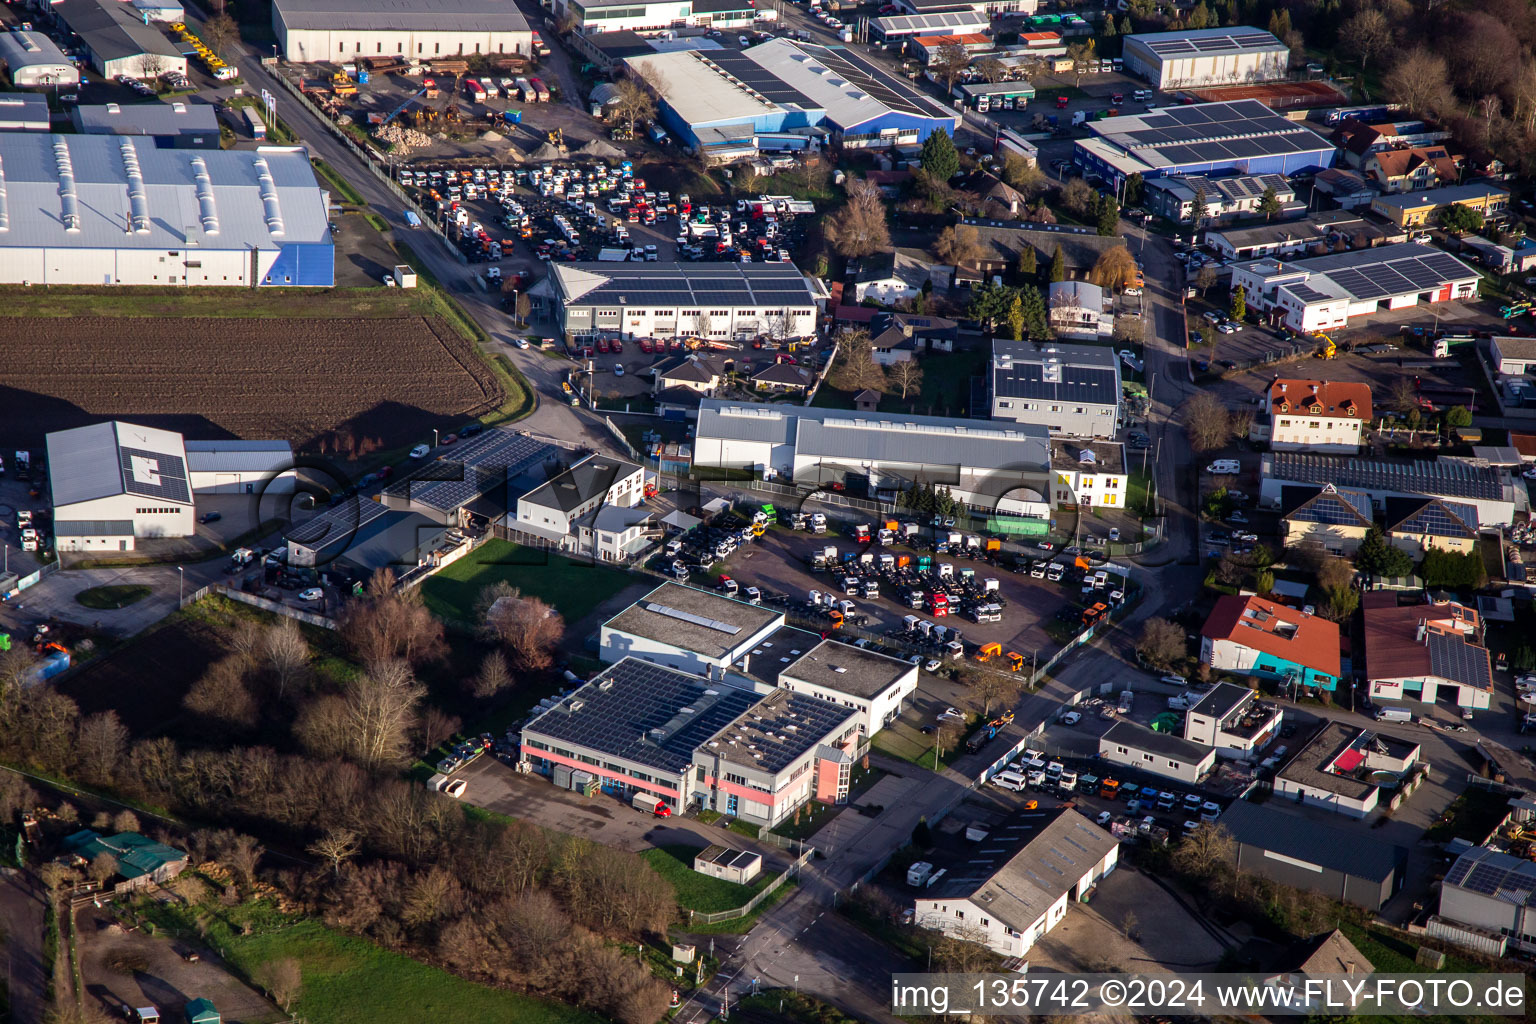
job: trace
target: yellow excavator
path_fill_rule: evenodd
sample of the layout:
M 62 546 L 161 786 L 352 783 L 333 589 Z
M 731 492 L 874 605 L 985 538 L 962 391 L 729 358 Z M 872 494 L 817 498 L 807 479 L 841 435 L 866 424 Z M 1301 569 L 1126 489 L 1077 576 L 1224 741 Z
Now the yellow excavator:
M 1330 360 L 1335 358 L 1337 354 L 1337 347 L 1335 343 L 1328 335 L 1318 332 L 1317 336 L 1326 343 L 1314 353 L 1315 358 L 1326 360 Z

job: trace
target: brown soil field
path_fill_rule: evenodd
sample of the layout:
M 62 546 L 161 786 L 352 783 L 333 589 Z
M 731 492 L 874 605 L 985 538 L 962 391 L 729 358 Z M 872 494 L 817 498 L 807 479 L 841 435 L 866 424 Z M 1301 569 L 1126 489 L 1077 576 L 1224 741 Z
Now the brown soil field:
M 196 439 L 285 439 L 301 450 L 347 455 L 419 441 L 434 427 L 449 429 L 502 404 L 502 387 L 468 342 L 437 317 L 408 316 L 388 318 L 284 319 L 194 318 L 170 320 L 128 317 L 0 318 L 0 447 L 38 447 L 45 433 L 114 417 L 172 430 Z

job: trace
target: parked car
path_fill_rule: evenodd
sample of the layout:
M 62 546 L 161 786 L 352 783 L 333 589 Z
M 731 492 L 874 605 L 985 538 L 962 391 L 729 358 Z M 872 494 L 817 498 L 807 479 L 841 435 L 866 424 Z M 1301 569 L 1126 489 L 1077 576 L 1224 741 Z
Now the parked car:
M 199 517 L 200 524 L 210 524 L 222 520 L 222 513 L 215 511 L 211 511 L 205 513 Z
M 421 459 L 426 457 L 430 454 L 431 448 L 427 444 L 423 443 L 412 448 L 408 456 L 414 459 Z

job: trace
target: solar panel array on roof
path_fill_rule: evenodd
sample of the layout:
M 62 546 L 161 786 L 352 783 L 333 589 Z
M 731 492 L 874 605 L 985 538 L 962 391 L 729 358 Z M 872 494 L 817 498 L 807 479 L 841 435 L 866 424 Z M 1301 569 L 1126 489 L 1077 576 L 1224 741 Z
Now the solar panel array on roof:
M 1239 31 L 1234 33 L 1211 36 L 1186 36 L 1175 38 L 1148 39 L 1138 40 L 1144 45 L 1158 55 L 1165 58 L 1191 57 L 1222 52 L 1248 52 L 1279 48 L 1284 46 L 1273 34 L 1260 31 Z
M 852 84 L 892 110 L 923 117 L 934 117 L 934 111 L 921 105 L 910 91 L 890 80 L 872 66 L 847 50 L 816 46 L 804 46 L 804 50 L 831 70 L 841 75 Z
M 1517 906 L 1536 904 L 1536 864 L 1524 861 L 1502 852 L 1480 847 L 1463 853 L 1452 866 L 1445 877 L 1444 884 L 1464 889 Z
M 295 527 L 287 534 L 285 539 L 307 547 L 333 543 L 342 538 L 350 538 L 362 527 L 389 511 L 383 504 L 357 495 L 351 495 L 335 506 Z
M 413 504 L 445 512 L 459 508 L 499 487 L 504 487 L 510 479 L 527 470 L 555 451 L 551 444 L 507 430 L 492 430 L 459 445 L 452 458 L 435 461 L 424 466 L 416 476 L 391 485 L 387 490 L 389 494 L 408 498 Z
M 1430 632 L 1426 637 L 1432 672 L 1438 676 L 1481 689 L 1492 689 L 1491 664 L 1487 648 L 1467 641 L 1461 634 L 1450 635 Z
M 1496 469 L 1453 460 L 1362 459 L 1293 452 L 1271 453 L 1271 477 L 1281 480 L 1321 484 L 1333 482 L 1338 486 L 1378 491 L 1455 497 L 1478 500 L 1499 501 L 1505 498 L 1504 478 Z
M 125 492 L 144 497 L 162 499 L 186 504 L 192 501 L 184 460 L 179 456 L 124 447 L 119 447 Z
M 1359 492 L 1324 490 L 1285 517 L 1294 522 L 1307 522 L 1321 525 L 1358 527 L 1371 525 L 1372 519 L 1370 497 Z
M 567 295 L 567 304 L 628 306 L 632 307 L 681 305 L 760 306 L 810 305 L 811 293 L 805 278 L 793 264 L 771 264 L 699 263 L 695 264 L 633 263 L 576 263 L 554 265 L 553 272 L 557 283 Z M 584 286 L 589 278 L 597 278 L 596 287 L 562 287 L 568 278 Z
M 1416 535 L 1465 538 L 1476 534 L 1478 519 L 1475 507 L 1460 503 L 1432 500 L 1427 502 L 1416 512 L 1389 528 L 1394 532 Z
M 705 63 L 716 66 L 768 101 L 784 106 L 805 109 L 818 109 L 818 105 L 802 93 L 768 71 L 741 51 L 733 50 L 711 50 L 708 54 L 700 53 L 695 54 Z

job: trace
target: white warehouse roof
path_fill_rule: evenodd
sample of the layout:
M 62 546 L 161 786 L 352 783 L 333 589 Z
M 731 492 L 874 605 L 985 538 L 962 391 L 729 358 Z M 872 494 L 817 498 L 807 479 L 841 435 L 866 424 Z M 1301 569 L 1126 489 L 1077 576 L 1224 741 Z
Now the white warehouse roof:
M 1289 53 L 1289 48 L 1270 32 L 1250 27 L 1231 27 L 1126 35 L 1124 43 L 1138 45 L 1162 59 L 1186 59 L 1200 57 L 1232 56 L 1241 54 L 1279 51 Z
M 55 80 L 46 84 L 73 85 L 79 83 L 79 72 L 69 61 L 60 48 L 45 34 L 35 31 L 12 30 L 8 32 L 0 32 L 0 61 L 6 65 L 12 82 L 30 78 L 37 74 L 53 75 Z
M 125 494 L 186 505 L 192 504 L 183 439 L 179 433 L 115 421 L 110 421 L 47 434 L 46 447 L 54 508 Z
M 195 440 L 184 442 L 188 469 L 192 473 L 237 472 L 265 472 L 279 462 L 292 460 L 292 446 L 288 441 L 268 440 L 236 440 L 202 441 Z
M 153 138 L 2 133 L 0 137 L 0 247 L 170 250 L 202 247 L 225 250 L 252 247 L 271 249 L 282 243 L 330 243 L 326 201 L 302 148 L 264 148 L 253 151 L 202 151 L 156 148 Z

